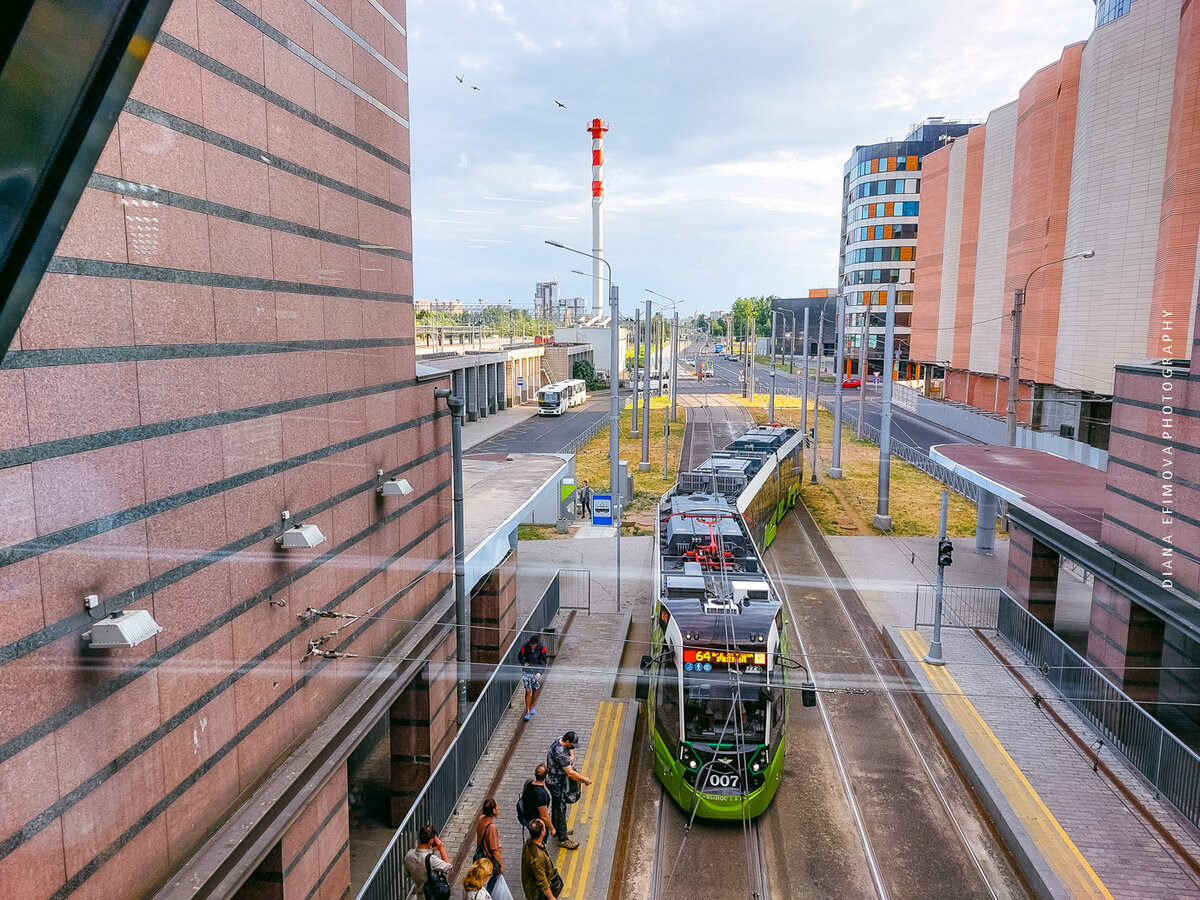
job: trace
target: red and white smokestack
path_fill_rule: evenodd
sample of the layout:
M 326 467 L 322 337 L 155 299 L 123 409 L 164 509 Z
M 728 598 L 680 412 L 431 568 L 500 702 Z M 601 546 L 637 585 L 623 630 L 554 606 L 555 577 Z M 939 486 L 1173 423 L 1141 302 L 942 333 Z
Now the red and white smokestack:
M 603 230 L 602 217 L 603 189 L 603 136 L 609 127 L 601 118 L 593 118 L 588 130 L 592 137 L 592 182 L 593 256 L 598 258 L 593 260 L 593 315 L 598 316 L 603 315 L 605 290 L 600 261 L 603 257 Z

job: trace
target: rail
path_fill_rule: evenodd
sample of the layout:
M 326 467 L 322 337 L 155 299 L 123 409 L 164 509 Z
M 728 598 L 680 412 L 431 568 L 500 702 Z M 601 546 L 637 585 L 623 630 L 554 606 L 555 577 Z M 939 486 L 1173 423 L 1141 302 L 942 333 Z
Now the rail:
M 946 587 L 943 599 L 943 627 L 996 629 L 1025 660 L 1051 682 L 1062 697 L 1095 729 L 1106 745 L 1126 759 L 1162 797 L 1175 806 L 1194 825 L 1200 826 L 1200 756 L 1057 635 L 1002 589 Z M 933 585 L 919 585 L 914 620 L 919 626 L 932 624 Z
M 521 634 L 540 632 L 553 620 L 559 608 L 560 579 L 557 572 L 485 684 L 458 732 L 414 802 L 357 896 L 359 900 L 394 900 L 408 897 L 413 889 L 412 881 L 403 865 L 404 854 L 418 843 L 417 833 L 424 824 L 432 824 L 440 830 L 449 819 L 481 758 L 496 727 L 521 682 L 521 667 L 517 660 Z

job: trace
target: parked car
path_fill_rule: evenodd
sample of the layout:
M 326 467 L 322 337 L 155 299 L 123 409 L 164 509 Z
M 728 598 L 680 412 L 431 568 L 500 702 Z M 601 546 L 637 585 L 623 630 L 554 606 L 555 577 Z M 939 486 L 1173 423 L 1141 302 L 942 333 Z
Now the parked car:
M 842 385 L 843 389 L 850 388 L 861 388 L 861 380 L 856 377 L 848 377 L 843 380 Z

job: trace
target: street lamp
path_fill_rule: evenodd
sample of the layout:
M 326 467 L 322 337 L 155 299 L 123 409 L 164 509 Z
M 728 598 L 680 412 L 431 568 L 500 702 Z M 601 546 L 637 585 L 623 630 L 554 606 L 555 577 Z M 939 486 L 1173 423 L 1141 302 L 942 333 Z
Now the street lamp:
M 1078 258 L 1089 259 L 1095 256 L 1095 250 L 1087 250 L 1064 258 L 1044 263 L 1033 269 L 1027 277 L 1022 288 L 1015 291 L 1012 319 L 1011 361 L 1008 388 L 1007 421 L 1007 446 L 1016 446 L 1017 426 L 1017 409 L 1019 386 L 1019 373 L 1022 313 L 1025 299 L 1026 290 L 1034 274 L 1045 268 Z
M 610 312 L 610 447 L 610 489 L 613 496 L 614 522 L 616 526 L 616 606 L 619 613 L 621 606 L 621 525 L 622 499 L 619 484 L 619 402 L 618 393 L 619 371 L 619 290 L 612 280 L 611 266 L 603 257 L 568 247 L 556 241 L 546 240 L 546 244 L 604 263 L 608 273 Z

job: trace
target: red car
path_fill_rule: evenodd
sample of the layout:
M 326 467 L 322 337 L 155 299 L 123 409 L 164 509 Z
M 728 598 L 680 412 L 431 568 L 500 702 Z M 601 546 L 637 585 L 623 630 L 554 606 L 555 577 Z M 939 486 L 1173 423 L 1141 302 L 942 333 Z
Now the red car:
M 848 377 L 843 380 L 842 385 L 843 388 L 861 388 L 861 380 L 856 377 Z

